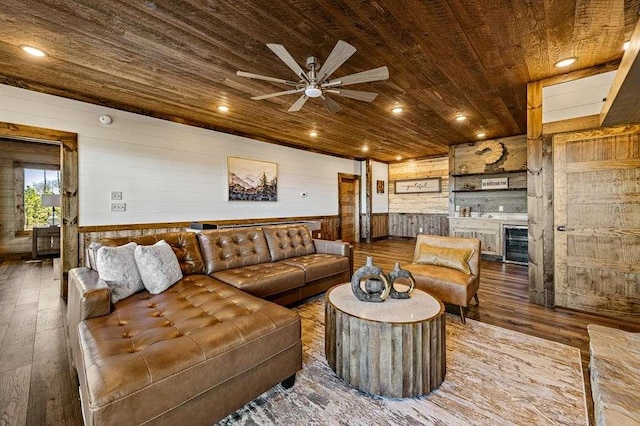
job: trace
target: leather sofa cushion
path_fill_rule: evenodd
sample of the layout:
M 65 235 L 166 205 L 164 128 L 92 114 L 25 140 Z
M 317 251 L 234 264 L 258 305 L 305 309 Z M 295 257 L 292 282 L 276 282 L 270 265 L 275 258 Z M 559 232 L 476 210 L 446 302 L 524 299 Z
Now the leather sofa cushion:
M 295 288 L 304 286 L 305 282 L 305 272 L 301 269 L 297 267 L 280 263 L 269 262 L 267 263 L 253 265 L 221 271 L 212 274 L 213 277 L 225 283 L 229 284 L 250 294 L 258 297 L 263 298 Z
M 305 271 L 305 281 L 308 283 L 320 279 L 350 271 L 350 265 L 349 258 L 331 254 L 322 254 L 318 253 L 316 254 L 306 255 L 284 260 L 279 262 L 300 268 Z
M 111 314 L 82 322 L 78 330 L 88 391 L 88 404 L 104 418 L 108 418 L 116 424 L 139 423 L 159 415 L 212 388 L 299 343 L 300 337 L 300 319 L 296 312 L 251 296 L 205 275 L 186 276 L 169 289 L 156 296 L 144 291 L 116 303 Z M 144 414 L 144 418 L 135 417 Z
M 441 266 L 417 264 L 413 263 L 402 267 L 411 272 L 416 283 L 416 287 L 429 293 L 444 302 L 466 307 L 478 288 L 479 283 L 477 277 L 457 270 Z
M 196 234 L 192 232 L 169 232 L 171 233 L 151 234 L 133 237 L 125 237 L 105 238 L 98 240 L 98 244 L 105 246 L 120 246 L 130 242 L 134 242 L 139 245 L 152 245 L 159 241 L 164 240 L 170 245 L 177 257 L 183 275 L 197 274 L 201 274 L 205 272 L 205 263 L 201 253 Z
M 206 273 L 210 275 L 216 272 L 225 270 L 268 262 L 271 260 L 266 240 L 262 229 L 258 227 L 252 227 L 250 228 L 238 228 L 219 230 L 209 230 L 198 233 L 198 238 L 200 242 L 206 263 Z
M 312 254 L 316 252 L 313 240 L 308 229 L 305 225 L 284 225 L 282 226 L 269 226 L 263 228 L 272 261 L 277 261 L 294 257 Z

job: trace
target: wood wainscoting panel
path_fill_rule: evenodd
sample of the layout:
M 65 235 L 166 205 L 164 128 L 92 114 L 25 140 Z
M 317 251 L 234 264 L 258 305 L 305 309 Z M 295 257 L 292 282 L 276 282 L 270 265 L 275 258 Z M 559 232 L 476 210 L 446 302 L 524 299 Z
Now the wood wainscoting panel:
M 555 251 L 556 305 L 605 315 L 622 317 L 640 323 L 640 240 L 640 126 L 624 127 L 558 135 L 554 136 L 555 227 Z
M 371 239 L 374 240 L 387 238 L 390 234 L 389 233 L 389 213 L 375 213 L 371 215 L 371 223 L 370 227 L 371 233 Z M 366 240 L 362 236 L 364 235 L 365 229 L 364 230 L 365 222 L 365 215 L 361 213 L 361 241 Z
M 415 238 L 420 232 L 421 227 L 423 234 L 449 236 L 449 220 L 447 214 L 429 214 L 407 213 L 389 213 L 389 235 L 393 237 L 406 237 Z

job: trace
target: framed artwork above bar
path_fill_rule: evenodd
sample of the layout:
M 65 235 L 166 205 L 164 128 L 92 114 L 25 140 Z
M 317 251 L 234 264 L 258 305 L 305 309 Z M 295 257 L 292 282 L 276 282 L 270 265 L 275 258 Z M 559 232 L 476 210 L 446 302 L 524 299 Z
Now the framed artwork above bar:
M 436 193 L 441 192 L 441 180 L 440 176 L 435 178 L 428 178 L 405 180 L 399 180 L 395 181 L 395 193 L 398 194 L 421 193 Z

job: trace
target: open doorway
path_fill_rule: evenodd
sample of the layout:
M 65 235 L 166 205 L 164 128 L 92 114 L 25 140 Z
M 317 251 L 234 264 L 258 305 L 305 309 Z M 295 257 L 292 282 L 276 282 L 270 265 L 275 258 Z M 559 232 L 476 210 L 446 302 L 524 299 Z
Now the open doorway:
M 339 235 L 341 240 L 345 242 L 356 242 L 360 240 L 360 177 L 356 175 L 338 173 L 339 214 Z
M 60 296 L 66 300 L 67 296 L 67 275 L 69 270 L 78 266 L 78 165 L 77 134 L 73 133 L 37 127 L 21 125 L 12 123 L 0 122 L 0 138 L 12 140 L 51 144 L 52 143 L 59 144 L 60 160 L 60 206 L 58 219 L 60 226 Z

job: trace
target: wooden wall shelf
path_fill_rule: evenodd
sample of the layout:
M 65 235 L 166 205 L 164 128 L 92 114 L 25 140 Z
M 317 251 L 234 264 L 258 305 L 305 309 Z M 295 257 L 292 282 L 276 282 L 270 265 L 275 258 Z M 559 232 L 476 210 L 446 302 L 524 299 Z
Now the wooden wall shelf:
M 525 191 L 528 189 L 526 188 L 498 188 L 496 189 L 468 189 L 452 190 L 452 192 L 457 193 L 482 192 L 486 192 L 507 191 Z
M 511 170 L 507 171 L 488 173 L 473 173 L 461 174 L 457 173 L 451 174 L 451 177 L 461 177 L 482 176 L 489 176 L 500 175 L 518 173 L 525 173 L 528 171 L 526 170 Z

